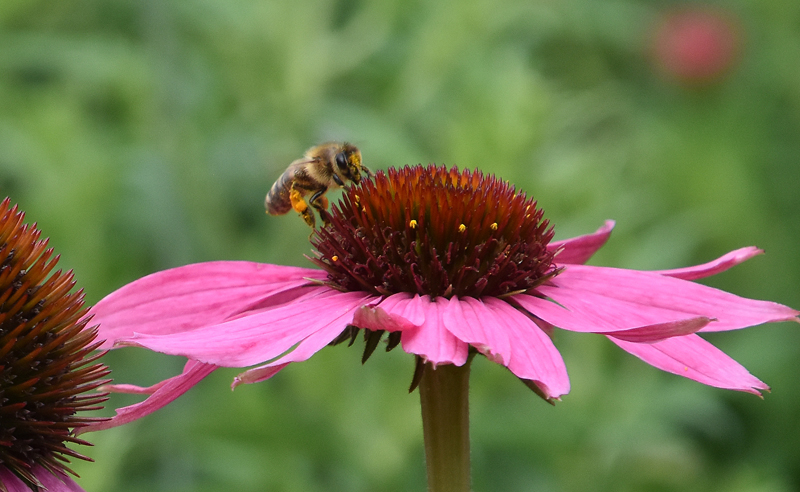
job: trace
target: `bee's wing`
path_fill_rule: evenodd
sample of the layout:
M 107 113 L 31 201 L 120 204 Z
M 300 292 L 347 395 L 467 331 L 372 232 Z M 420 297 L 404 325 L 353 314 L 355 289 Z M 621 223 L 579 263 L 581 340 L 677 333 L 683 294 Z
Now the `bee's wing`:
M 303 157 L 299 159 L 294 160 L 287 168 L 285 174 L 289 174 L 293 176 L 295 172 L 304 168 L 309 164 L 314 162 L 318 159 L 314 158 Z

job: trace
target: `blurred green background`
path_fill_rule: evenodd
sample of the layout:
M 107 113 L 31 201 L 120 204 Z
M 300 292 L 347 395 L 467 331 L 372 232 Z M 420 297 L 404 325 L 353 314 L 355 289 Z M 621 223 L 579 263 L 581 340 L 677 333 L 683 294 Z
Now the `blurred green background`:
M 706 282 L 741 295 L 800 306 L 800 165 L 800 4 L 795 0 L 718 2 L 723 11 L 698 3 L 620 0 L 508 1 L 210 0 L 5 0 L 0 3 L 0 194 L 18 202 L 62 256 L 61 267 L 73 269 L 91 304 L 126 282 L 160 269 L 206 260 L 237 259 L 307 266 L 307 226 L 295 216 L 266 217 L 262 204 L 265 193 L 287 164 L 315 142 L 342 138 L 357 144 L 372 169 L 431 162 L 478 168 L 502 176 L 538 198 L 561 238 L 594 231 L 607 217 L 619 221 L 613 237 L 591 263 L 642 269 L 671 268 L 705 262 L 740 246 L 759 245 L 768 253 Z M 800 332 L 795 324 L 782 323 L 708 337 L 774 388 L 763 398 L 711 388 L 651 368 L 600 337 L 557 332 L 556 340 L 570 371 L 573 390 L 554 408 L 542 402 L 502 368 L 480 359 L 473 365 L 471 409 L 475 491 L 799 491 L 800 485 Z M 399 350 L 375 356 L 362 368 L 359 348 L 333 347 L 261 384 L 228 389 L 236 370 L 220 370 L 165 409 L 130 426 L 91 435 L 93 464 L 75 464 L 88 491 L 424 491 L 425 480 L 418 394 L 407 394 L 414 360 Z M 117 382 L 149 384 L 178 373 L 184 361 L 126 348 L 106 356 Z M 674 40 L 696 40 L 706 58 L 671 52 Z M 688 31 L 669 21 L 677 8 L 690 20 Z M 111 407 L 135 402 L 138 398 L 114 396 Z

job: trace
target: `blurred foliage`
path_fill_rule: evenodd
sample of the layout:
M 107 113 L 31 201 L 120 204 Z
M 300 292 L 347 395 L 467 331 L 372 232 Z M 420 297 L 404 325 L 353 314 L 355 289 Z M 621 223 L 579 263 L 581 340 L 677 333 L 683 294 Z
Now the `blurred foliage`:
M 729 70 L 700 85 L 670 77 L 653 59 L 654 31 L 663 17 L 682 4 L 666 1 L 494 1 L 232 0 L 3 0 L 0 13 L 0 195 L 9 195 L 43 230 L 93 302 L 123 284 L 159 269 L 211 259 L 240 259 L 307 266 L 307 227 L 297 217 L 265 217 L 262 197 L 283 168 L 313 143 L 342 138 L 358 144 L 372 169 L 431 162 L 477 167 L 504 177 L 538 198 L 561 238 L 593 231 L 608 217 L 619 221 L 613 238 L 592 262 L 630 268 L 670 268 L 704 262 L 738 247 L 756 244 L 769 253 L 707 282 L 742 295 L 800 306 L 800 194 L 800 4 L 794 0 L 718 2 L 738 24 L 739 53 Z M 555 409 L 540 401 L 500 367 L 479 360 L 472 369 L 472 434 L 475 490 L 606 491 L 787 491 L 800 489 L 800 365 L 800 335 L 795 325 L 786 323 L 708 337 L 774 388 L 764 399 L 711 388 L 660 372 L 621 352 L 602 338 L 559 332 L 556 339 L 569 368 L 574 389 Z M 133 425 L 92 435 L 94 464 L 76 464 L 86 490 L 141 491 L 423 491 L 425 480 L 417 394 L 407 395 L 413 360 L 399 351 L 375 357 L 361 368 L 359 349 L 329 348 L 266 383 L 228 390 L 234 370 L 220 370 L 167 408 Z M 129 348 L 106 356 L 118 382 L 149 384 L 180 372 L 181 362 Z M 115 395 L 112 407 L 137 400 Z

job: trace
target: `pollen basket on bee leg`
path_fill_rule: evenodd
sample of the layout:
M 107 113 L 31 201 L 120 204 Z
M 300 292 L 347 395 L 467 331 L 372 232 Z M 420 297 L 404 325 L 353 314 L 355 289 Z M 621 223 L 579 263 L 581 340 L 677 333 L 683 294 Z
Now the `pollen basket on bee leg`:
M 297 213 L 302 213 L 307 210 L 308 206 L 303 197 L 298 190 L 292 190 L 290 194 L 290 200 L 293 208 Z

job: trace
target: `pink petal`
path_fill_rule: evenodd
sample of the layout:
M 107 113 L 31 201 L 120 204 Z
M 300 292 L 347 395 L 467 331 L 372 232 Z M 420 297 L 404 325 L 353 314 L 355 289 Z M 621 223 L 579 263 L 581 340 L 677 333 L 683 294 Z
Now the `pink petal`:
M 443 316 L 444 324 L 451 333 L 461 340 L 471 345 L 494 362 L 508 367 L 512 357 L 512 343 L 509 337 L 511 333 L 506 329 L 498 329 L 497 317 L 482 301 L 469 297 L 460 298 L 454 296 L 447 302 Z
M 163 386 L 170 384 L 172 378 L 169 379 L 165 380 L 148 387 L 144 387 L 130 384 L 106 384 L 99 387 L 97 391 L 102 392 L 129 394 L 151 395 Z M 188 362 L 187 361 L 187 367 L 183 370 L 186 371 L 188 366 Z
M 581 311 L 568 309 L 547 299 L 525 294 L 511 296 L 510 299 L 524 309 L 547 323 L 569 331 L 596 333 L 603 333 L 628 329 L 633 327 L 615 325 L 604 316 L 587 309 L 585 313 Z
M 548 251 L 556 251 L 560 248 L 564 248 L 556 255 L 555 262 L 557 265 L 568 264 L 583 264 L 590 259 L 593 254 L 603 246 L 607 242 L 614 227 L 615 222 L 611 220 L 607 220 L 604 225 L 594 233 L 573 238 L 549 243 L 547 247 Z
M 511 297 L 512 302 L 519 305 L 528 312 L 540 319 L 537 325 L 546 325 L 542 328 L 546 333 L 548 327 L 556 326 L 569 331 L 608 334 L 620 334 L 620 338 L 628 339 L 639 342 L 655 342 L 666 338 L 693 333 L 707 325 L 711 320 L 706 317 L 694 317 L 665 322 L 649 324 L 645 317 L 638 321 L 643 324 L 628 326 L 623 323 L 625 316 L 611 310 L 604 310 L 602 305 L 598 307 L 591 304 L 580 305 L 575 309 L 568 309 L 550 300 L 524 294 Z
M 676 336 L 681 336 L 695 333 L 714 320 L 704 317 L 697 317 L 678 321 L 664 323 L 608 333 L 603 334 L 613 336 L 618 339 L 636 343 L 652 343 Z
M 400 294 L 396 294 L 387 298 L 380 303 L 380 307 L 390 315 L 401 318 L 416 326 L 421 326 L 424 322 L 426 315 L 426 308 L 429 304 L 429 298 L 422 299 L 417 293 L 412 297 L 405 297 Z
M 623 349 L 655 367 L 671 373 L 686 377 L 707 385 L 722 388 L 748 392 L 761 396 L 759 390 L 769 390 L 768 386 L 750 374 L 744 367 L 711 344 L 695 334 L 681 337 L 676 337 L 652 344 L 638 344 L 617 339 L 612 336 L 607 337 Z
M 305 287 L 308 293 L 303 297 L 282 305 L 261 310 L 224 322 L 199 328 L 191 331 L 158 336 L 137 334 L 125 343 L 173 355 L 180 355 L 204 362 L 227 367 L 244 367 L 264 362 L 280 355 L 316 332 L 325 329 L 338 330 L 337 335 L 353 320 L 353 315 L 357 308 L 369 302 L 372 296 L 363 292 L 338 292 L 326 286 Z
M 87 432 L 104 430 L 128 423 L 150 414 L 172 402 L 216 369 L 218 366 L 190 360 L 185 366 L 182 374 L 166 380 L 150 388 L 154 391 L 148 398 L 139 403 L 118 409 L 115 416 L 109 420 L 99 421 L 84 427 L 75 429 L 75 435 Z
M 413 312 L 412 305 L 412 295 L 408 293 L 398 293 L 388 297 L 375 306 L 363 306 L 355 312 L 352 324 L 358 327 L 373 330 L 404 331 L 421 325 L 424 319 L 420 312 Z M 409 321 L 405 316 L 412 318 L 415 322 Z
M 218 323 L 230 317 L 247 310 L 270 296 L 307 283 L 304 277 L 313 278 L 323 278 L 325 274 L 319 270 L 237 261 L 217 261 L 184 266 L 152 274 L 135 281 L 108 295 L 90 310 L 89 314 L 94 316 L 91 323 L 100 323 L 98 338 L 107 340 L 100 349 L 112 348 L 116 340 L 131 336 L 133 332 L 153 334 L 167 334 L 190 330 L 203 325 Z
M 129 384 L 110 384 L 104 385 L 98 388 L 98 391 L 125 394 L 143 394 L 148 395 L 152 394 L 161 386 L 167 383 L 168 379 L 149 387 L 145 387 Z
M 713 261 L 700 265 L 677 269 L 654 271 L 658 274 L 687 280 L 694 280 L 718 274 L 751 258 L 758 255 L 763 254 L 763 250 L 752 246 L 735 250 Z
M 39 465 L 35 465 L 32 470 L 33 474 L 40 483 L 44 487 L 43 492 L 86 492 L 81 487 L 68 476 L 62 473 L 54 474 L 43 467 Z M 6 467 L 0 464 L 0 487 L 4 487 L 7 492 L 31 492 L 31 488 Z
M 68 476 L 61 473 L 55 475 L 44 468 L 36 465 L 34 473 L 36 477 L 44 487 L 44 492 L 85 492 L 83 488 L 81 487 Z M 21 489 L 27 491 L 30 489 Z
M 466 361 L 468 353 L 468 345 L 454 336 L 445 326 L 442 320 L 443 313 L 449 301 L 443 298 L 437 298 L 431 303 L 429 296 L 416 296 L 410 300 L 410 304 L 404 308 L 414 312 L 420 311 L 424 313 L 424 321 L 419 325 L 402 332 L 401 340 L 404 352 L 420 355 L 426 361 L 434 364 L 449 363 L 459 366 L 463 365 Z
M 232 390 L 240 384 L 260 382 L 270 378 L 291 363 L 305 361 L 320 350 L 326 346 L 338 336 L 345 327 L 331 324 L 315 332 L 298 344 L 296 348 L 284 356 L 268 364 L 245 371 L 236 377 L 232 385 Z
M 548 399 L 556 399 L 569 392 L 570 386 L 565 364 L 560 354 L 548 336 L 532 321 L 506 302 L 493 298 L 484 298 L 480 300 L 468 297 L 460 298 L 453 297 L 449 301 L 443 314 L 443 321 L 448 330 L 460 339 L 475 347 L 492 360 L 508 367 L 511 372 L 522 379 L 532 380 Z
M 269 379 L 290 364 L 286 363 L 277 365 L 273 364 L 268 364 L 247 370 L 241 373 L 235 377 L 231 385 L 231 389 L 233 390 L 241 384 L 251 384 L 261 382 Z
M 7 488 L 8 492 L 31 492 L 31 489 L 24 484 L 18 477 L 4 466 L 0 463 L 0 483 Z
M 797 317 L 800 312 L 776 303 L 744 298 L 716 289 L 699 284 L 650 272 L 578 265 L 568 265 L 550 284 L 538 288 L 539 292 L 567 309 L 577 317 L 595 320 L 600 327 L 603 321 L 613 329 L 596 331 L 613 331 L 641 326 L 665 323 L 700 316 L 715 318 L 703 331 L 717 331 L 737 329 L 769 322 L 788 321 L 798 321 Z M 595 331 L 595 329 L 582 330 L 575 326 L 567 327 L 547 315 L 544 308 L 527 307 L 523 301 L 528 300 L 523 294 L 513 298 L 534 314 L 557 326 L 578 331 Z M 536 300 L 530 304 L 542 304 Z

